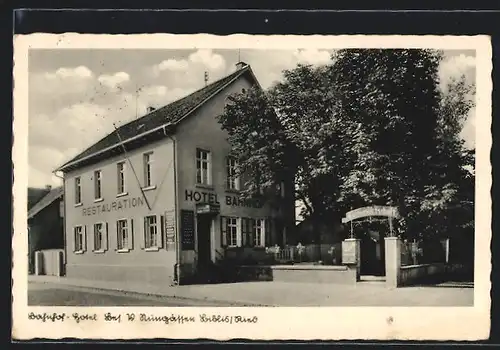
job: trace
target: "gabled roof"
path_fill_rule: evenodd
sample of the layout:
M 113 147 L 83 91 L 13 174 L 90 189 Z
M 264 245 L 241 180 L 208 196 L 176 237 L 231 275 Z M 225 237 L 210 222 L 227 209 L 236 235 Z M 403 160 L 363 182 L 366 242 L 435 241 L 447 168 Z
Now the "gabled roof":
M 62 197 L 63 195 L 63 187 L 58 187 L 53 189 L 49 192 L 41 199 L 29 210 L 28 215 L 28 219 L 32 218 L 38 213 L 56 200 Z
M 27 210 L 29 210 L 47 194 L 50 192 L 50 189 L 44 188 L 40 188 L 28 187 L 28 206 Z
M 247 65 L 231 74 L 214 82 L 199 90 L 187 96 L 155 110 L 142 117 L 121 126 L 116 131 L 109 134 L 57 169 L 64 171 L 67 167 L 76 165 L 81 161 L 91 158 L 105 151 L 118 147 L 139 136 L 148 134 L 169 125 L 175 125 L 190 114 L 207 101 L 214 97 L 226 87 L 248 71 L 253 79 L 258 85 L 257 80 L 251 71 L 250 66 Z

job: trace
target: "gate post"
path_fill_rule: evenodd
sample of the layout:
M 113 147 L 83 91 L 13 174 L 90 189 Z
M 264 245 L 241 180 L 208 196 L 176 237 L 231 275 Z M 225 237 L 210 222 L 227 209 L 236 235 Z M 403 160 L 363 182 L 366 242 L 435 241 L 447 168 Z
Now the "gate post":
M 386 280 L 386 286 L 392 288 L 397 288 L 401 283 L 401 239 L 398 237 L 385 237 L 385 258 Z
M 360 281 L 360 268 L 361 264 L 360 257 L 360 239 L 352 238 L 347 238 L 342 243 L 342 264 L 346 265 L 350 270 L 355 270 L 356 277 L 356 281 Z

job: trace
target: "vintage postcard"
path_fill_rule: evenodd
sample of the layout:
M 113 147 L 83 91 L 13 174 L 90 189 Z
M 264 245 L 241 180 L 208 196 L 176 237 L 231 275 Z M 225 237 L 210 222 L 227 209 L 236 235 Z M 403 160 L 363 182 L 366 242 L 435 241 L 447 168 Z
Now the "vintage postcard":
M 488 338 L 490 327 L 491 149 L 491 44 L 488 36 L 372 36 L 136 35 L 39 34 L 14 36 L 14 133 L 13 338 L 20 340 L 37 338 L 124 339 L 389 340 L 475 340 Z

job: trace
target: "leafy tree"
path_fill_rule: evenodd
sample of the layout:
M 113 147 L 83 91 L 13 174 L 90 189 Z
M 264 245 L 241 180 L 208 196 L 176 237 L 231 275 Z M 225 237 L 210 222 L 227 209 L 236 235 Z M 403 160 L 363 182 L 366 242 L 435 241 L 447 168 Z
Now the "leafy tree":
M 255 89 L 246 94 L 235 95 L 219 119 L 239 160 L 241 171 L 248 175 L 245 196 L 254 195 L 259 186 L 273 193 L 276 184 L 289 174 L 295 174 L 295 196 L 304 202 L 304 216 L 320 218 L 337 217 L 350 209 L 365 205 L 392 205 L 398 207 L 402 215 L 399 230 L 410 238 L 444 232 L 456 223 L 442 218 L 454 217 L 452 208 L 459 208 L 461 203 L 470 202 L 473 195 L 473 175 L 463 167 L 473 162 L 472 152 L 466 151 L 459 134 L 471 106 L 474 87 L 468 85 L 463 77 L 450 83 L 444 92 L 440 89 L 438 70 L 442 57 L 440 52 L 429 50 L 339 50 L 332 57 L 332 63 L 322 67 L 299 65 L 295 69 L 284 71 L 284 79 L 266 92 Z

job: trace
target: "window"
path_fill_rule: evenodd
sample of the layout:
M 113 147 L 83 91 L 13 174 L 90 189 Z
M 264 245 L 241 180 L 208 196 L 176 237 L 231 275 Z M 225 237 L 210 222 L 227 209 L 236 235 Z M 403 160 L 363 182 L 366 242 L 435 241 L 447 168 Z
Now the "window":
M 117 190 L 118 194 L 123 194 L 126 192 L 125 185 L 125 162 L 121 162 L 117 164 Z
M 256 219 L 255 218 L 253 228 L 254 226 L 253 238 L 254 236 L 254 246 L 264 246 L 265 244 L 265 233 L 266 235 L 265 228 L 265 220 L 263 219 Z
M 238 190 L 240 189 L 239 182 L 239 178 L 237 175 L 237 161 L 235 158 L 231 157 L 227 157 L 226 167 L 227 171 L 227 188 L 233 190 Z
M 99 252 L 101 252 L 105 250 L 105 233 L 106 235 L 105 228 L 105 224 L 103 223 L 97 223 L 95 224 L 94 225 L 94 251 Z
M 153 215 L 154 216 L 148 216 L 144 218 L 144 246 L 146 249 L 157 248 L 160 246 L 159 241 L 158 232 L 157 217 Z
M 211 180 L 210 175 L 210 152 L 205 150 L 197 149 L 196 152 L 196 167 L 197 171 L 196 176 L 196 180 L 198 184 L 210 185 Z
M 228 216 L 227 221 L 228 244 L 228 245 L 233 247 L 240 246 L 241 244 L 241 233 L 240 228 L 238 224 L 239 219 L 234 217 L 229 217 Z
M 241 222 L 242 230 L 241 234 L 242 238 L 242 245 L 245 246 L 252 246 L 254 245 L 253 234 L 253 219 L 247 218 L 241 218 Z
M 74 228 L 74 252 L 80 253 L 84 252 L 85 248 L 85 241 L 86 243 L 85 236 L 84 227 L 82 226 L 77 226 L 75 227 Z
M 102 176 L 102 172 L 99 170 L 98 170 L 94 172 L 94 196 L 96 200 L 101 199 L 102 199 L 101 184 Z
M 117 221 L 117 250 L 120 251 L 127 251 L 131 249 L 131 238 L 129 234 L 129 227 L 128 222 L 126 219 L 122 219 Z
M 152 177 L 152 164 L 153 158 L 152 160 L 153 152 L 144 154 L 144 159 L 143 157 L 144 163 L 144 185 L 147 189 L 147 187 L 151 187 L 153 186 Z
M 82 202 L 82 198 L 81 193 L 82 195 L 81 186 L 81 179 L 80 177 L 76 177 L 75 180 L 75 204 L 81 204 Z

